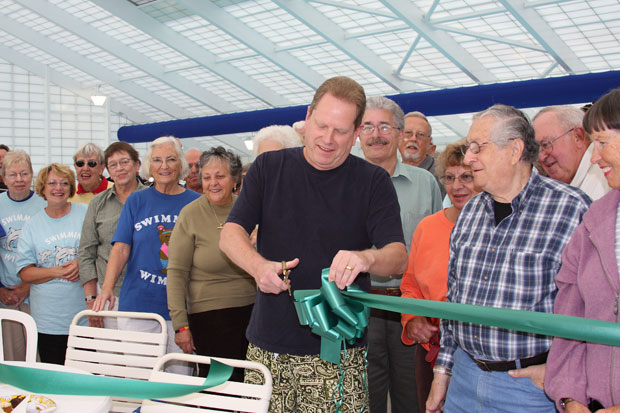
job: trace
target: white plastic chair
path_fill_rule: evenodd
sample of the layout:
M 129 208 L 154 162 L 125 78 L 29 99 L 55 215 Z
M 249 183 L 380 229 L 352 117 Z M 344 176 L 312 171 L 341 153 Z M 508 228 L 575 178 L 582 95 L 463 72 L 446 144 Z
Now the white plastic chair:
M 26 351 L 25 362 L 36 362 L 37 353 L 38 333 L 35 321 L 30 315 L 24 312 L 17 310 L 2 308 L 0 308 L 0 360 L 4 361 L 4 344 L 2 334 L 2 325 L 1 321 L 8 320 L 20 323 L 24 326 L 26 333 Z
M 148 380 L 155 365 L 160 357 L 166 353 L 167 341 L 167 328 L 165 320 L 160 315 L 152 313 L 112 311 L 93 312 L 87 309 L 77 314 L 72 321 L 69 331 L 69 337 L 65 365 L 82 369 L 94 374 L 115 377 Z M 78 324 L 81 319 L 88 316 L 113 317 L 156 320 L 161 326 L 161 333 L 151 333 L 84 326 Z M 140 406 L 141 400 L 113 398 L 112 412 L 131 412 Z
M 264 378 L 264 384 L 259 385 L 228 381 L 218 386 L 199 392 L 175 398 L 156 400 L 144 400 L 141 409 L 141 413 L 192 413 L 197 411 L 204 412 L 267 412 L 272 391 L 272 377 L 270 371 L 262 364 L 250 361 L 214 357 L 213 359 L 230 366 L 260 371 Z M 164 372 L 163 368 L 167 362 L 177 360 L 210 365 L 212 357 L 179 353 L 171 353 L 161 357 L 153 369 L 150 381 L 194 385 L 200 385 L 204 382 L 204 378 L 187 376 Z

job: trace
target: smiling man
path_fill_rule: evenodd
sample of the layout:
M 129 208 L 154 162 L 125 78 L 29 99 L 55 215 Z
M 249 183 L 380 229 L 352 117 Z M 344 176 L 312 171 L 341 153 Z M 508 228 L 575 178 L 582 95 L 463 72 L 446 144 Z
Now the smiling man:
M 221 234 L 220 247 L 229 258 L 256 279 L 259 290 L 246 336 L 250 342 L 247 359 L 260 362 L 271 370 L 273 377 L 273 390 L 270 406 L 271 412 L 322 412 L 335 411 L 338 404 L 341 411 L 360 411 L 368 406 L 365 368 L 366 338 L 362 338 L 341 353 L 341 366 L 320 359 L 320 337 L 312 333 L 309 327 L 300 325 L 292 298 L 287 290 L 321 288 L 321 270 L 330 267 L 329 279 L 342 289 L 354 282 L 365 291 L 370 291 L 370 273 L 387 277 L 404 272 L 407 260 L 397 197 L 389 176 L 384 170 L 350 154 L 350 150 L 359 132 L 366 102 L 363 87 L 347 77 L 336 77 L 328 80 L 319 87 L 307 112 L 304 134 L 304 147 L 267 152 L 259 156 L 247 172 L 243 189 L 229 216 Z M 259 224 L 257 249 L 250 244 L 249 233 Z M 288 283 L 282 280 L 283 264 L 290 273 Z M 248 375 L 246 381 L 256 383 L 261 377 Z
M 421 219 L 438 211 L 441 207 L 440 190 L 432 174 L 423 169 L 402 163 L 397 156 L 399 145 L 402 139 L 405 120 L 403 110 L 393 101 L 384 97 L 370 97 L 367 102 L 359 138 L 365 158 L 371 163 L 381 167 L 389 173 L 398 197 L 403 231 L 408 251 L 414 231 Z M 370 399 L 370 412 L 375 413 L 387 412 L 387 396 L 389 391 L 393 413 L 416 411 L 417 399 L 415 390 L 415 378 L 414 369 L 415 347 L 404 345 L 400 338 L 402 330 L 400 314 L 383 310 L 371 309 L 368 332 L 368 371 Z M 398 273 L 388 278 L 371 276 L 371 292 L 376 294 L 400 296 L 400 285 L 402 274 Z
M 464 162 L 472 167 L 475 184 L 484 190 L 465 205 L 451 234 L 447 301 L 473 305 L 552 313 L 554 298 L 557 291 L 554 279 L 560 268 L 562 252 L 591 202 L 590 198 L 580 190 L 553 179 L 542 177 L 532 165 L 537 158 L 539 147 L 530 121 L 520 110 L 504 105 L 496 105 L 475 115 L 468 134 Z M 434 377 L 430 394 L 426 404 L 427 412 L 454 411 L 476 411 L 515 412 L 519 411 L 556 412 L 554 404 L 529 378 L 515 378 L 507 372 L 517 369 L 538 366 L 545 363 L 551 341 L 548 337 L 470 323 L 441 320 L 441 348 L 434 369 Z
M 595 164 L 591 163 L 593 151 L 593 146 L 582 125 L 584 114 L 582 110 L 569 106 L 549 106 L 538 112 L 532 121 L 536 134 L 536 140 L 541 144 L 541 150 L 538 157 L 539 162 L 546 173 L 550 177 L 579 188 L 588 194 L 593 200 L 597 200 L 607 193 L 610 189 L 601 169 Z
M 74 196 L 69 199 L 69 202 L 74 202 L 88 204 L 96 194 L 100 193 L 113 186 L 113 184 L 103 177 L 103 172 L 105 168 L 104 157 L 102 149 L 94 143 L 87 143 L 80 146 L 73 157 L 78 182 L 78 186 Z
M 402 130 L 402 137 L 399 144 L 399 149 L 403 163 L 421 168 L 430 172 L 435 178 L 440 189 L 442 200 L 445 195 L 445 188 L 435 173 L 435 159 L 432 155 L 436 148 L 432 141 L 432 128 L 426 116 L 422 112 L 415 111 L 407 113 L 404 117 L 404 127 Z

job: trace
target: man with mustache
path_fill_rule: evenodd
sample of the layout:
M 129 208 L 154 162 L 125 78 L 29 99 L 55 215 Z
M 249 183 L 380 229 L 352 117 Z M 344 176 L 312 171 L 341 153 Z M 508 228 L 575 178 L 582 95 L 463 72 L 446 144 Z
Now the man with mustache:
M 98 145 L 89 142 L 80 146 L 73 157 L 78 183 L 77 189 L 74 196 L 69 199 L 69 202 L 74 202 L 88 204 L 96 194 L 100 193 L 114 185 L 102 176 L 105 167 L 103 150 Z
M 421 219 L 438 211 L 441 207 L 441 197 L 439 188 L 432 174 L 422 169 L 405 164 L 398 159 L 397 150 L 402 139 L 405 122 L 403 110 L 393 101 L 384 97 L 372 97 L 367 100 L 366 108 L 362 121 L 362 128 L 359 135 L 362 150 L 367 161 L 383 168 L 389 173 L 399 201 L 401 218 L 407 249 L 409 249 L 413 233 Z M 393 413 L 417 411 L 417 401 L 414 372 L 415 346 L 405 346 L 400 339 L 402 330 L 400 314 L 383 310 L 371 309 L 368 332 L 368 375 L 371 413 L 382 413 L 387 411 L 387 395 L 389 391 Z M 386 295 L 400 296 L 400 282 L 403 274 L 395 274 L 388 278 L 371 275 L 371 293 Z
M 434 172 L 435 168 L 435 160 L 432 155 L 434 146 L 432 142 L 432 128 L 425 115 L 417 111 L 406 113 L 403 132 L 403 136 L 400 142 L 399 147 L 403 163 L 419 167 L 428 171 L 434 175 L 441 192 L 442 200 L 446 193 L 445 189 Z
M 536 135 L 536 140 L 542 145 L 537 159 L 547 175 L 552 178 L 579 188 L 595 201 L 607 193 L 610 189 L 601 169 L 590 161 L 593 151 L 593 145 L 582 126 L 584 112 L 577 108 L 569 106 L 550 106 L 544 108 L 537 113 L 533 120 L 533 124 Z

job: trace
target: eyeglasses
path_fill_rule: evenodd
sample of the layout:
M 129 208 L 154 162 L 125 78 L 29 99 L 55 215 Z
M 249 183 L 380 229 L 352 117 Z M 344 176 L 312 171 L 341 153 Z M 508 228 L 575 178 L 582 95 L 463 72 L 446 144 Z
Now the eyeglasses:
M 132 161 L 131 159 L 127 158 L 123 158 L 118 161 L 118 163 L 116 162 L 112 162 L 107 164 L 107 169 L 109 170 L 113 170 L 120 166 L 121 167 L 127 167 Z
M 477 154 L 481 152 L 481 147 L 490 143 L 492 142 L 490 141 L 479 143 L 474 141 L 472 142 L 464 145 L 460 147 L 462 155 L 465 156 L 467 152 L 467 151 L 471 151 L 473 154 Z
M 540 145 L 542 149 L 545 153 L 551 153 L 553 150 L 553 143 L 562 137 L 571 132 L 576 128 L 574 127 L 569 130 L 554 138 L 549 140 L 544 140 L 540 142 Z
M 391 134 L 392 130 L 400 130 L 400 128 L 392 126 L 388 124 L 381 124 L 375 127 L 374 125 L 370 124 L 364 124 L 361 130 L 360 134 L 368 136 L 374 133 L 375 129 L 377 129 L 379 134 L 382 135 L 387 136 Z
M 89 160 L 86 162 L 83 160 L 78 160 L 74 162 L 76 166 L 81 168 L 82 167 L 86 164 L 91 168 L 97 167 L 96 166 L 100 163 L 94 160 Z
M 67 181 L 59 181 L 61 182 L 53 181 L 48 181 L 46 184 L 47 186 L 52 187 L 58 186 L 65 187 L 69 187 L 70 185 L 71 184 Z
M 195 167 L 198 169 L 200 169 L 200 162 L 195 162 L 191 163 L 188 163 L 189 168 L 192 169 Z
M 15 180 L 18 176 L 23 179 L 26 179 L 33 174 L 29 173 L 31 172 L 20 172 L 19 174 L 15 173 L 8 173 L 5 177 L 6 179 L 11 180 Z
M 430 138 L 430 135 L 428 135 L 421 131 L 405 130 L 404 132 L 404 136 L 406 139 L 410 139 L 415 135 L 416 138 L 419 139 L 426 138 Z
M 151 159 L 151 164 L 156 167 L 161 167 L 164 161 L 166 165 L 171 164 L 176 164 L 179 160 L 175 157 L 166 157 L 165 160 L 161 158 L 157 157 Z
M 458 176 L 450 175 L 446 175 L 440 178 L 440 181 L 445 185 L 453 185 L 456 181 L 457 180 L 463 184 L 469 184 L 473 182 L 474 177 L 472 173 L 468 172 L 467 172 Z
M 480 153 L 481 149 L 483 146 L 491 143 L 496 143 L 492 141 L 490 141 L 479 143 L 475 141 L 470 142 L 460 147 L 460 149 L 464 157 L 469 149 L 473 154 L 477 154 Z M 509 138 L 507 140 L 509 141 L 514 140 L 519 138 Z

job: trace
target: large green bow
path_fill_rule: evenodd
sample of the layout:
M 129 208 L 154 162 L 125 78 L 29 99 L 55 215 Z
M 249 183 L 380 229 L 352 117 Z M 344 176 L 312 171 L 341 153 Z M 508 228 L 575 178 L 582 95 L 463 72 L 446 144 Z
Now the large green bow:
M 355 340 L 362 337 L 368 324 L 369 309 L 354 299 L 344 296 L 334 282 L 328 281 L 329 269 L 323 269 L 322 274 L 322 286 L 320 290 L 303 290 L 295 291 L 295 305 L 300 323 L 309 326 L 314 333 L 321 336 L 321 359 L 337 364 L 340 362 L 340 351 L 343 341 L 353 345 Z M 352 285 L 346 289 L 350 292 L 363 292 L 359 287 Z

